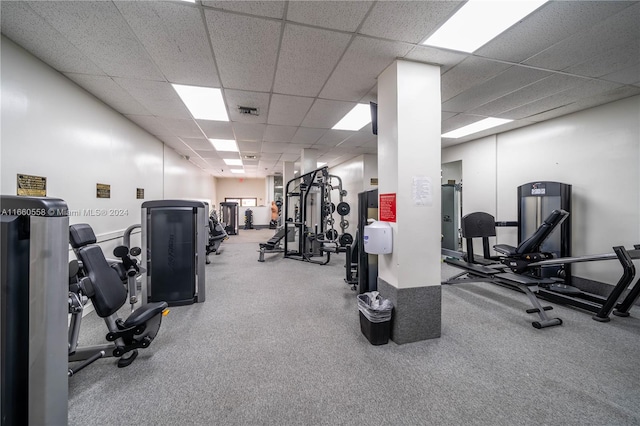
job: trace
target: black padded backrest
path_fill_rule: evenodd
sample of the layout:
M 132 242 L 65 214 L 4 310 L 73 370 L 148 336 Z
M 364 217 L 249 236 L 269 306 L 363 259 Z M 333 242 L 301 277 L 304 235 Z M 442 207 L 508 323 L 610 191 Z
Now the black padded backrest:
M 116 271 L 108 265 L 101 248 L 95 244 L 90 246 L 82 247 L 77 251 L 78 258 L 83 262 L 83 267 L 93 286 L 95 294 L 91 299 L 93 305 L 98 315 L 103 318 L 111 315 L 118 311 L 124 304 L 127 298 L 127 292 Z
M 462 217 L 461 222 L 461 233 L 463 238 L 479 238 L 496 236 L 495 217 L 485 212 L 474 212 Z
M 72 247 L 75 249 L 85 246 L 89 244 L 95 244 L 97 240 L 95 235 L 92 229 L 89 224 L 83 223 L 85 224 L 77 224 L 69 226 L 69 241 Z
M 546 218 L 534 234 L 518 245 L 516 250 L 516 254 L 534 253 L 540 251 L 540 247 L 544 241 L 548 238 L 558 225 L 559 226 L 569 216 L 569 212 L 562 210 L 553 210 L 550 215 Z

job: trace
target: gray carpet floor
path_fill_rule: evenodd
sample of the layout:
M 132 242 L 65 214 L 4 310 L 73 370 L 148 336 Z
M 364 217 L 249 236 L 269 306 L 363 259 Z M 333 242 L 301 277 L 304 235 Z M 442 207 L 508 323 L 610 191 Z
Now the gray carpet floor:
M 486 283 L 442 287 L 442 338 L 403 345 L 372 346 L 360 332 L 356 296 L 344 282 L 344 254 L 333 256 L 330 264 L 323 266 L 287 259 L 278 254 L 265 255 L 266 262 L 258 263 L 257 242 L 268 240 L 274 230 L 242 230 L 223 244 L 223 252 L 207 266 L 207 302 L 171 309 L 154 341 L 129 368 L 118 369 L 113 358 L 100 360 L 69 379 L 69 425 L 431 425 L 640 425 L 640 312 L 634 307 L 629 318 L 616 318 L 605 324 L 594 322 L 589 314 L 557 305 L 550 313 L 563 319 L 563 326 L 537 331 L 529 324 L 535 317 L 524 312 L 529 306 L 525 295 Z M 93 312 L 84 319 L 80 343 L 91 344 L 102 339 L 107 330 Z M 443 278 L 458 272 L 443 264 Z

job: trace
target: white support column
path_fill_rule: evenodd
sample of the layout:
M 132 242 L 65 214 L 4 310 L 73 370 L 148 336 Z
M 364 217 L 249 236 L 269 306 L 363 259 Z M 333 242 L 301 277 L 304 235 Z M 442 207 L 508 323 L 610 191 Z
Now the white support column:
M 301 169 L 300 173 L 303 174 L 308 173 L 318 168 L 317 167 L 318 151 L 314 149 L 301 149 Z
M 393 230 L 393 253 L 379 256 L 379 270 L 378 289 L 382 295 L 392 300 L 395 307 L 392 334 L 392 339 L 399 344 L 439 337 L 441 330 L 441 294 L 440 281 L 441 256 L 440 187 L 441 127 L 440 72 L 438 66 L 398 60 L 386 69 L 378 78 L 378 161 L 379 195 L 390 194 L 386 199 L 395 199 L 395 223 L 391 223 Z M 382 201 L 378 209 L 382 219 L 384 207 Z

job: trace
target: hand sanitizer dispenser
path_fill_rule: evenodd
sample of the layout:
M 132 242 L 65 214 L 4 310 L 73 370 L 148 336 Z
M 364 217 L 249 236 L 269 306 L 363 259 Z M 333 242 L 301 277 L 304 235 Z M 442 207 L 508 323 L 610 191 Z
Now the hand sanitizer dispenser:
M 392 252 L 392 227 L 388 222 L 375 221 L 364 227 L 364 232 L 363 236 L 364 244 L 364 252 L 371 254 L 388 254 Z

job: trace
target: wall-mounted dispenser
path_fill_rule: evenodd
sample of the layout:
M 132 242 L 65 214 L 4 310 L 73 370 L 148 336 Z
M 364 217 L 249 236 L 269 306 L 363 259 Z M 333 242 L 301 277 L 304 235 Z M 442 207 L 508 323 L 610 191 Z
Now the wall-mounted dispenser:
M 375 221 L 364 227 L 364 252 L 371 254 L 388 254 L 392 252 L 392 227 L 388 222 Z

